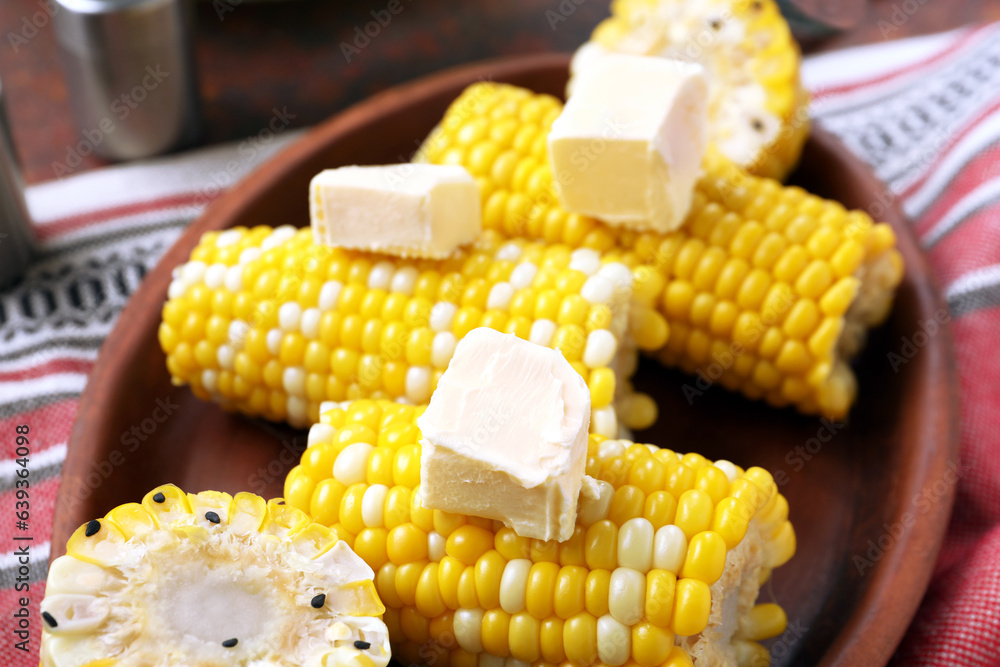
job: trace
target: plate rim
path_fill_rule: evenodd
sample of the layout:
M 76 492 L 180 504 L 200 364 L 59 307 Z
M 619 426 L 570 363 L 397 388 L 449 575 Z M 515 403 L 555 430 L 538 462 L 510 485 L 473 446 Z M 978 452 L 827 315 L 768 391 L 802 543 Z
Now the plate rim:
M 253 172 L 213 200 L 164 254 L 130 298 L 103 344 L 79 401 L 54 510 L 51 549 L 52 559 L 65 552 L 65 540 L 81 523 L 72 511 L 72 489 L 81 483 L 101 439 L 92 432 L 110 398 L 108 389 L 125 368 L 115 359 L 124 358 L 143 341 L 126 323 L 133 319 L 158 318 L 167 292 L 170 273 L 159 268 L 184 263 L 203 232 L 229 227 L 281 180 L 283 175 L 337 137 L 345 136 L 368 121 L 373 111 L 401 110 L 413 103 L 480 79 L 502 80 L 534 70 L 568 66 L 570 53 L 546 53 L 496 58 L 453 67 L 387 89 L 349 107 L 314 126 L 256 168 Z M 823 657 L 820 665 L 852 665 L 875 656 L 879 664 L 887 663 L 902 640 L 927 589 L 948 525 L 957 488 L 951 483 L 943 499 L 875 562 L 864 594 Z M 906 498 L 948 468 L 957 465 L 960 440 L 957 363 L 949 321 L 933 344 L 923 348 L 931 368 L 949 379 L 943 389 L 943 417 L 932 421 L 925 414 L 920 419 L 937 435 L 932 440 L 945 444 L 910 460 L 904 484 L 896 489 L 899 498 Z M 932 269 L 897 201 L 892 202 L 883 218 L 893 225 L 911 277 L 915 277 L 915 296 L 926 313 L 947 308 Z M 878 182 L 871 169 L 830 133 L 813 125 L 810 141 L 837 155 L 854 177 Z M 891 583 L 910 554 L 921 554 L 916 580 L 919 586 L 901 587 Z M 903 503 L 892 516 L 900 519 Z

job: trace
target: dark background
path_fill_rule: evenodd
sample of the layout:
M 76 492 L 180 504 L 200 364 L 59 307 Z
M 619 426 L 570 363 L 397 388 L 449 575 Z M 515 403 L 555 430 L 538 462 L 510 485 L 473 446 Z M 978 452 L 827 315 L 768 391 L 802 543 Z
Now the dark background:
M 572 51 L 587 39 L 593 27 L 608 14 L 608 0 L 513 0 L 398 0 L 405 8 L 348 64 L 340 44 L 354 40 L 354 30 L 372 19 L 370 11 L 384 10 L 390 0 L 296 0 L 258 3 L 245 0 L 200 0 L 197 4 L 196 52 L 206 129 L 205 144 L 240 138 L 256 133 L 270 120 L 275 105 L 296 115 L 293 127 L 309 126 L 388 86 L 454 65 L 496 56 L 548 51 Z M 24 19 L 41 10 L 40 0 L 0 0 L 0 71 L 15 141 L 29 183 L 55 178 L 53 162 L 65 160 L 69 147 L 82 139 L 72 119 L 56 51 L 51 22 L 15 52 L 7 33 L 21 33 Z M 888 38 L 931 33 L 979 21 L 1000 20 L 1000 3 L 988 0 L 906 0 L 923 3 Z M 865 19 L 854 29 L 806 45 L 807 53 L 885 39 L 878 21 L 889 20 L 905 0 L 872 0 Z M 576 9 L 556 24 L 546 12 L 560 12 L 560 2 Z M 104 164 L 89 156 L 79 170 Z

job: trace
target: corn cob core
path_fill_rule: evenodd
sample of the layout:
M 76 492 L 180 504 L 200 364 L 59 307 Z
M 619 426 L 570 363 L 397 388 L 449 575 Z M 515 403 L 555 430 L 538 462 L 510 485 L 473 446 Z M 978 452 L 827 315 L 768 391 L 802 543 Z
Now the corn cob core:
M 374 570 L 395 655 L 405 664 L 429 663 L 457 667 L 507 665 L 634 665 L 749 664 L 768 652 L 754 642 L 782 633 L 786 616 L 776 604 L 755 605 L 758 589 L 795 551 L 795 535 L 787 519 L 788 505 L 765 470 L 719 461 L 714 464 L 697 454 L 680 455 L 665 449 L 590 435 L 586 473 L 598 480 L 593 490 L 582 494 L 574 537 L 562 543 L 522 538 L 499 522 L 423 508 L 420 498 L 420 434 L 415 421 L 425 408 L 365 400 L 342 404 L 324 413 L 310 432 L 308 448 L 285 482 L 285 499 L 346 540 Z
M 667 364 L 701 376 L 690 388 L 696 394 L 715 382 L 777 406 L 792 405 L 806 413 L 844 418 L 856 395 L 856 381 L 847 361 L 863 345 L 866 329 L 885 320 L 904 269 L 891 227 L 864 214 L 768 179 L 750 176 L 718 156 L 709 155 L 684 228 L 668 234 L 638 233 L 610 227 L 596 220 L 567 212 L 558 205 L 544 139 L 560 107 L 557 99 L 508 85 L 482 83 L 471 86 L 458 98 L 418 153 L 421 160 L 464 165 L 479 181 L 484 203 L 484 227 L 511 237 L 537 239 L 597 250 L 604 261 L 623 262 L 634 271 L 632 335 L 643 349 L 650 349 L 644 328 L 669 331 L 669 340 L 655 354 Z
M 174 383 L 190 385 L 195 395 L 243 412 L 303 427 L 318 421 L 320 402 L 373 397 L 426 403 L 451 358 L 457 341 L 475 327 L 489 327 L 560 350 L 587 382 L 592 394 L 593 427 L 610 436 L 619 432 L 613 402 L 617 395 L 639 426 L 656 418 L 648 398 L 632 395 L 627 380 L 635 370 L 635 345 L 627 336 L 632 275 L 625 265 L 601 261 L 595 251 L 558 244 L 503 240 L 497 233 L 485 233 L 474 248 L 442 261 L 402 259 L 316 245 L 308 229 L 258 227 L 206 233 L 186 264 L 176 269 L 158 334 Z
M 375 592 L 372 570 L 327 528 L 311 522 L 305 513 L 277 501 L 268 503 L 256 495 L 209 492 L 187 494 L 171 484 L 152 490 L 141 503 L 124 504 L 77 530 L 67 543 L 67 554 L 52 562 L 41 608 L 44 621 L 41 654 L 42 667 L 111 666 L 236 665 L 385 667 L 389 659 L 388 631 L 380 618 L 385 609 Z
M 698 2 L 679 0 L 615 0 L 611 6 L 612 15 L 595 29 L 591 42 L 581 48 L 573 62 L 573 72 L 577 73 L 589 65 L 589 58 L 604 50 L 642 55 L 652 55 L 700 63 L 705 67 L 710 82 L 709 119 L 709 140 L 718 152 L 753 174 L 782 180 L 796 164 L 809 131 L 808 96 L 799 79 L 800 55 L 788 25 L 774 0 L 710 0 Z

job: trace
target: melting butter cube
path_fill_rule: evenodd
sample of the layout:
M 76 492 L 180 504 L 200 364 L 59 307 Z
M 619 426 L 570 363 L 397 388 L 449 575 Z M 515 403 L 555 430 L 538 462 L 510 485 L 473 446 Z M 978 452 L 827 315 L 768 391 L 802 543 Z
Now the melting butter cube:
M 655 57 L 611 54 L 604 55 L 575 77 L 573 91 L 560 116 L 554 121 L 547 141 L 558 195 L 565 209 L 604 220 L 609 224 L 641 230 L 665 232 L 679 228 L 687 215 L 707 143 L 708 87 L 701 65 Z
M 520 536 L 545 540 L 566 541 L 573 533 L 586 464 L 591 397 L 586 383 L 559 352 L 491 329 L 478 327 L 466 335 L 457 346 L 452 359 L 418 424 L 422 434 L 421 501 L 424 507 L 503 521 Z
M 461 166 L 421 164 L 400 164 L 384 166 L 353 166 L 324 170 L 313 178 L 310 185 L 311 222 L 316 245 L 335 246 L 400 256 L 440 259 L 449 256 L 460 246 L 474 241 L 481 233 L 481 207 L 478 185 L 470 174 Z

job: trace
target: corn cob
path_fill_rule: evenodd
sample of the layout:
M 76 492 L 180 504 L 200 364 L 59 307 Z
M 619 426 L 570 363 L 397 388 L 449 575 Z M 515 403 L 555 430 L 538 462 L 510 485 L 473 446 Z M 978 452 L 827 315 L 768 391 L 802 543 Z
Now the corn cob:
M 317 422 L 321 401 L 375 397 L 427 403 L 459 340 L 474 327 L 487 326 L 560 350 L 591 387 L 595 429 L 616 436 L 618 428 L 613 402 L 616 396 L 628 407 L 632 426 L 646 426 L 655 419 L 655 406 L 648 397 L 632 395 L 627 380 L 635 369 L 635 344 L 626 335 L 629 325 L 632 274 L 623 264 L 601 263 L 594 251 L 518 240 L 507 242 L 494 233 L 485 234 L 475 248 L 443 261 L 401 259 L 315 245 L 308 229 L 258 227 L 206 234 L 186 264 L 176 270 L 158 334 L 174 383 L 190 385 L 196 396 L 220 402 L 224 407 L 303 427 Z M 652 350 L 666 342 L 666 328 L 650 333 L 641 326 L 630 327 L 646 336 L 637 341 Z
M 374 590 L 373 571 L 326 527 L 311 522 L 306 514 L 279 501 L 267 502 L 255 495 L 210 492 L 187 494 L 171 484 L 155 488 L 139 503 L 127 503 L 80 527 L 67 543 L 67 554 L 52 562 L 43 603 L 42 667 L 209 665 L 386 667 L 389 659 L 388 632 L 380 617 L 385 609 Z
M 658 56 L 701 63 L 705 68 L 710 81 L 709 120 L 710 143 L 723 155 L 753 174 L 782 180 L 796 164 L 809 131 L 808 96 L 799 79 L 800 55 L 789 28 L 774 0 L 711 0 L 699 2 L 680 0 L 615 0 L 611 6 L 612 15 L 595 29 L 592 39 L 577 52 L 572 68 L 575 74 L 608 51 Z
M 767 664 L 768 651 L 755 642 L 784 632 L 786 616 L 777 604 L 755 604 L 760 586 L 795 553 L 795 534 L 787 518 L 788 506 L 769 474 L 758 467 L 744 470 L 731 463 L 590 435 L 586 473 L 597 480 L 598 491 L 582 494 L 574 536 L 562 544 L 522 538 L 499 522 L 423 508 L 420 498 L 420 434 L 415 421 L 425 408 L 380 401 L 355 401 L 326 410 L 312 430 L 300 464 L 286 477 L 285 500 L 347 540 L 376 573 L 376 587 L 386 606 L 385 620 L 395 656 L 404 664 L 430 663 L 439 666 L 512 665 L 752 665 Z
M 484 205 L 483 226 L 511 237 L 537 239 L 600 251 L 603 261 L 625 262 L 634 272 L 633 309 L 657 312 L 671 335 L 657 355 L 667 364 L 701 376 L 686 392 L 700 392 L 713 382 L 777 406 L 794 405 L 802 412 L 844 418 L 856 395 L 856 382 L 848 361 L 863 345 L 866 329 L 885 320 L 904 269 L 891 227 L 864 214 L 771 180 L 750 176 L 727 161 L 709 156 L 706 176 L 699 182 L 685 227 L 667 234 L 629 232 L 566 211 L 559 205 L 546 152 L 546 135 L 561 106 L 557 99 L 511 86 L 482 83 L 471 86 L 456 100 L 418 153 L 419 160 L 464 165 L 480 183 Z

